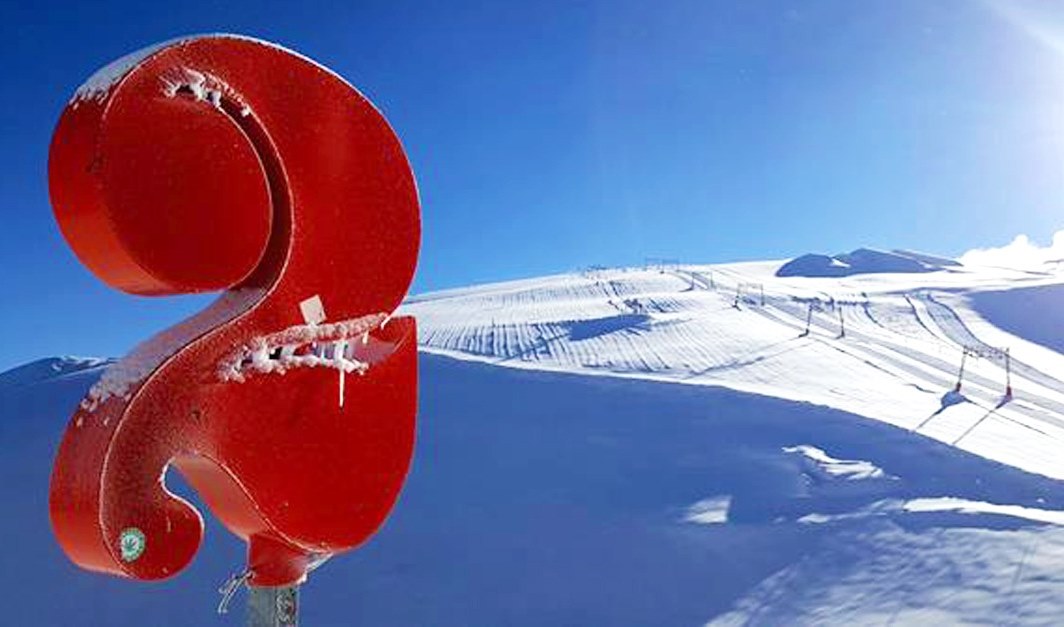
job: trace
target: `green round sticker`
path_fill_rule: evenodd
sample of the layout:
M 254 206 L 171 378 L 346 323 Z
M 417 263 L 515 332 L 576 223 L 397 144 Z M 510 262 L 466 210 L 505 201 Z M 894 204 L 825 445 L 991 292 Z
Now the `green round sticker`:
M 146 547 L 146 537 L 140 529 L 133 527 L 125 529 L 121 532 L 119 540 L 119 546 L 122 560 L 126 562 L 132 562 L 138 559 L 143 554 Z

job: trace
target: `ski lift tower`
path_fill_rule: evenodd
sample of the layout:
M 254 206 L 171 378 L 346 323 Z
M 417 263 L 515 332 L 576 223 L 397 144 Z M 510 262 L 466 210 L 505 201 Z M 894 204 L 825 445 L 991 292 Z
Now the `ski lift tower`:
M 962 390 L 967 360 L 971 358 L 976 359 L 982 358 L 1001 364 L 1005 372 L 1005 379 L 1004 392 L 1002 397 L 1005 401 L 1009 401 L 1013 398 L 1011 358 L 1011 352 L 1009 347 L 994 347 L 982 344 L 969 343 L 962 345 L 962 354 L 958 370 L 957 379 L 953 392 L 959 394 Z
M 403 485 L 413 454 L 417 385 L 415 320 L 393 315 L 408 289 L 419 253 L 419 204 L 414 178 L 398 139 L 379 111 L 338 75 L 300 55 L 262 41 L 228 35 L 184 38 L 148 48 L 105 67 L 78 90 L 58 120 L 49 155 L 50 195 L 60 229 L 82 263 L 107 284 L 135 295 L 223 292 L 210 308 L 151 338 L 106 371 L 73 414 L 58 450 L 50 485 L 50 514 L 55 536 L 69 558 L 84 569 L 139 580 L 174 577 L 195 557 L 203 534 L 203 518 L 192 505 L 168 491 L 163 480 L 168 467 L 180 472 L 219 521 L 248 544 L 247 563 L 225 588 L 229 595 L 245 584 L 250 588 L 249 625 L 295 625 L 298 617 L 298 588 L 324 560 L 363 544 L 384 523 Z
M 660 273 L 664 273 L 667 271 L 679 269 L 680 263 L 679 259 L 674 258 L 652 257 L 645 257 L 644 270 L 656 270 Z

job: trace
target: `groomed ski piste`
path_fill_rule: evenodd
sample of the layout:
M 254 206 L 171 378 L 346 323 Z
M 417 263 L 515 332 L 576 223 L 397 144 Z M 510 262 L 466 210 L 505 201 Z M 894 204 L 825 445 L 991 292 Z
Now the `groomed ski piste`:
M 908 255 L 802 259 L 796 276 L 776 277 L 781 262 L 605 268 L 415 296 L 402 309 L 418 317 L 421 345 L 419 431 L 413 471 L 391 519 L 365 547 L 332 560 L 313 573 L 302 593 L 303 625 L 753 625 L 1056 624 L 1064 611 L 1064 437 L 1064 336 L 1058 322 L 1064 309 L 1064 274 L 1055 263 L 1019 269 L 965 266 L 927 256 L 915 267 Z M 13 601 L 4 612 L 11 625 L 242 625 L 239 596 L 228 616 L 214 616 L 218 586 L 243 567 L 244 547 L 210 518 L 204 544 L 190 568 L 162 584 L 143 584 L 82 572 L 67 561 L 50 535 L 46 487 L 56 444 L 75 406 L 112 361 L 52 357 L 0 374 L 0 435 L 8 446 L 0 461 L 1 535 L 10 541 L 0 560 L 0 583 Z M 173 471 L 166 485 L 197 502 Z M 915 271 L 881 273 L 884 259 Z M 1011 371 L 1012 397 L 1006 396 L 1005 348 Z
M 717 386 L 839 409 L 909 430 L 980 456 L 1057 479 L 1064 478 L 1064 355 L 1054 349 L 1064 348 L 1064 310 L 1052 311 L 1053 302 L 1064 307 L 1064 274 L 1053 265 L 1038 271 L 926 264 L 929 271 L 914 273 L 864 273 L 841 278 L 775 277 L 784 261 L 707 265 L 658 264 L 648 268 L 591 269 L 582 272 L 431 294 L 412 299 L 404 310 L 417 317 L 424 352 L 512 367 Z M 1040 345 L 1025 338 L 1024 320 L 1030 318 L 1047 329 L 1059 324 L 1057 346 Z M 1032 296 L 1044 295 L 1046 308 L 1031 316 Z

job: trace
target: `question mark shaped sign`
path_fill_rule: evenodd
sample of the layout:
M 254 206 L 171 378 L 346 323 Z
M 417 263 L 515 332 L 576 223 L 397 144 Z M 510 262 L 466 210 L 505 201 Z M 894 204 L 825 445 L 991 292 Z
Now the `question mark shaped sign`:
M 378 110 L 343 79 L 308 59 L 269 43 L 220 34 L 176 40 L 124 57 L 97 73 L 78 92 L 62 114 L 52 141 L 49 163 L 50 195 L 60 229 L 80 260 L 107 284 L 133 294 L 160 295 L 225 290 L 211 307 L 145 342 L 106 371 L 72 416 L 58 452 L 51 481 L 50 514 L 55 533 L 66 554 L 81 567 L 143 580 L 172 576 L 189 563 L 202 542 L 203 520 L 194 507 L 165 488 L 165 469 L 174 466 L 227 528 L 248 542 L 250 583 L 257 586 L 296 585 L 319 560 L 360 545 L 381 525 L 397 499 L 413 454 L 417 397 L 416 328 L 412 317 L 391 317 L 408 290 L 417 259 L 421 226 L 416 184 L 399 140 Z

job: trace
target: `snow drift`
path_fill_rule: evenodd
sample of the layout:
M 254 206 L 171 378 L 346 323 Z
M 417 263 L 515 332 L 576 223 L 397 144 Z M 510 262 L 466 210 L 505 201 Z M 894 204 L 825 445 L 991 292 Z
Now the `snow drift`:
M 1038 512 L 1064 510 L 1064 484 L 1009 468 L 901 429 L 831 409 L 720 388 L 520 370 L 424 355 L 419 441 L 413 472 L 390 522 L 365 548 L 332 560 L 313 574 L 302 595 L 305 625 L 692 625 L 713 621 L 772 625 L 787 622 L 838 624 L 885 618 L 1052 622 L 1064 609 L 1058 560 L 1064 550 L 1064 528 L 1045 522 Z M 5 441 L 20 444 L 0 459 L 6 516 L 0 519 L 0 532 L 12 541 L 4 553 L 0 581 L 13 600 L 6 611 L 10 624 L 177 625 L 242 624 L 239 597 L 227 617 L 214 616 L 217 586 L 243 565 L 243 546 L 210 519 L 205 544 L 192 566 L 173 580 L 151 585 L 81 572 L 63 557 L 48 530 L 46 496 L 52 454 L 67 415 L 100 372 L 96 368 L 1 392 Z M 921 507 L 922 500 L 962 498 L 978 511 Z M 965 588 L 963 604 L 949 595 Z M 170 487 L 187 492 L 175 475 Z M 991 506 L 1015 506 L 1001 514 Z
M 422 343 L 419 436 L 412 474 L 391 520 L 365 548 L 332 560 L 313 574 L 302 599 L 307 625 L 613 625 L 933 623 L 1054 623 L 1064 609 L 1060 565 L 1064 552 L 1064 463 L 1058 454 L 1064 435 L 1064 357 L 1016 314 L 1028 291 L 1052 293 L 1061 277 L 992 269 L 867 274 L 835 279 L 775 276 L 776 263 L 754 263 L 638 270 L 606 269 L 422 295 L 403 306 L 418 317 Z M 5 510 L 0 533 L 11 541 L 3 555 L 0 582 L 13 600 L 6 613 L 12 624 L 189 625 L 242 623 L 241 612 L 215 617 L 216 588 L 243 565 L 245 547 L 209 519 L 205 545 L 190 568 L 172 580 L 150 585 L 84 573 L 65 560 L 50 533 L 47 517 L 47 488 L 52 456 L 70 412 L 108 364 L 59 358 L 0 374 L 0 431 L 9 447 L 0 462 Z M 990 357 L 970 361 L 959 393 L 953 391 L 964 346 L 1010 347 L 1015 395 L 1004 400 L 1005 364 Z M 174 472 L 167 485 L 196 501 Z

